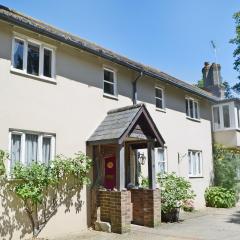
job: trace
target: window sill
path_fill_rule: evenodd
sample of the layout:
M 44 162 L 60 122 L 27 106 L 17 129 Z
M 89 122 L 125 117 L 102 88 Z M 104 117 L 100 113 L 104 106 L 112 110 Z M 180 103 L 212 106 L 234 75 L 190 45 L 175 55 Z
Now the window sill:
M 109 94 L 103 93 L 103 97 L 115 100 L 118 100 L 118 96 L 113 95 Z
M 240 129 L 236 128 L 220 128 L 222 129 L 217 129 L 213 130 L 213 132 L 217 132 L 226 131 L 238 131 L 239 133 Z
M 189 176 L 190 180 L 191 179 L 204 178 L 203 176 Z
M 156 108 L 156 112 L 157 111 L 161 112 L 166 113 L 166 109 L 164 108 Z
M 193 118 L 186 116 L 186 119 L 196 122 L 201 122 L 201 120 L 199 119 Z
M 37 76 L 29 74 L 21 70 L 16 69 L 11 67 L 10 71 L 11 73 L 19 75 L 24 76 L 35 79 L 41 81 L 47 82 L 55 84 L 57 83 L 56 80 L 57 79 L 51 78 L 50 78 L 42 76 Z

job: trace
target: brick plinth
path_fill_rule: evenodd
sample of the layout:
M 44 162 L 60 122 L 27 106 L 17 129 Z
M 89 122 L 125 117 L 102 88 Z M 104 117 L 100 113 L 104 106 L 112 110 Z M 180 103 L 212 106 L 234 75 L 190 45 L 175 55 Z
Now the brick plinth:
M 128 232 L 130 231 L 131 223 L 131 193 L 128 191 L 109 191 L 99 190 L 99 197 L 100 213 L 100 217 L 101 221 L 109 222 L 111 224 L 112 232 L 117 233 L 123 233 Z
M 145 189 L 132 189 L 131 192 L 131 199 L 133 206 L 133 223 L 139 225 L 150 227 L 154 227 L 158 226 L 161 222 L 161 207 L 160 190 L 156 189 L 157 190 Z

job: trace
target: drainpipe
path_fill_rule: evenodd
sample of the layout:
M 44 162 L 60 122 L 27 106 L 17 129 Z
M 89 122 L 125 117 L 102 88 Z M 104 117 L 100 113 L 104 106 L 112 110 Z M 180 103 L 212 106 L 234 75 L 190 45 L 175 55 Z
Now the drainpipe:
M 133 82 L 133 97 L 132 102 L 133 100 L 133 104 L 134 106 L 137 102 L 137 82 L 143 75 L 143 73 L 142 70 Z

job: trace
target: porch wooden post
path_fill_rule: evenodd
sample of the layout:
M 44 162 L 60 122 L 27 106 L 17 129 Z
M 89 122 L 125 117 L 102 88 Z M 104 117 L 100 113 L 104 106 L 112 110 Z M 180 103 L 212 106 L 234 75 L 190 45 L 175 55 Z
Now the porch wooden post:
M 156 179 L 155 162 L 155 156 L 154 147 L 154 143 L 153 141 L 149 141 L 147 147 L 148 145 L 148 171 L 149 185 L 149 189 L 156 189 Z
M 124 144 L 117 146 L 116 161 L 116 186 L 119 191 L 121 191 L 124 187 L 125 189 L 125 151 Z

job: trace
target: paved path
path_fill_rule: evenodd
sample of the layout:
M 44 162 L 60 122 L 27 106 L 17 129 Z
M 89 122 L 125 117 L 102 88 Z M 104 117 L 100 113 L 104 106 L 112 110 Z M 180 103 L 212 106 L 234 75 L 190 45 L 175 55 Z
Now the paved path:
M 163 224 L 159 227 L 154 229 L 133 225 L 131 233 L 121 235 L 117 234 L 92 231 L 83 232 L 83 233 L 77 236 L 68 236 L 67 238 L 55 239 L 54 240 L 104 240 L 147 240 L 149 239 L 154 240 L 158 239 L 163 240 L 240 240 L 240 207 L 236 208 L 228 209 L 218 209 L 208 208 L 204 210 L 198 212 L 185 214 L 185 213 L 181 215 L 182 221 L 179 223 L 175 223 Z

